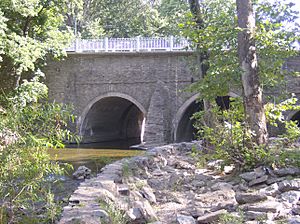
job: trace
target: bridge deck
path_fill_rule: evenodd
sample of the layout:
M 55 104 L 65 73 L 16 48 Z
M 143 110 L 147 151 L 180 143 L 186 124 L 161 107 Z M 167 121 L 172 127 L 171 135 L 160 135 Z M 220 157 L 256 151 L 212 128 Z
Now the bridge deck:
M 77 39 L 71 44 L 72 45 L 65 50 L 68 52 L 142 52 L 165 51 L 184 51 L 191 50 L 189 47 L 189 42 L 186 38 L 176 37 L 170 36 L 172 37 L 147 37 L 125 38 L 114 38 L 92 39 Z

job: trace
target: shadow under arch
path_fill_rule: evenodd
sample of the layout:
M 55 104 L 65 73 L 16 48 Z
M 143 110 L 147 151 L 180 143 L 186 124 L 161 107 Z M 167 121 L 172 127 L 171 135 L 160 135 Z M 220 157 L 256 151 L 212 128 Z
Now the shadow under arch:
M 296 111 L 298 112 L 293 113 L 291 117 L 290 115 L 290 120 L 295 121 L 297 121 L 297 125 L 300 129 L 300 111 Z
M 179 109 L 175 116 L 175 118 L 173 122 L 174 126 L 174 132 L 173 137 L 175 142 L 189 141 L 196 140 L 196 130 L 193 126 L 193 121 L 191 117 L 194 113 L 204 109 L 203 103 L 201 102 L 196 102 L 199 98 L 200 94 L 198 93 L 189 98 Z M 239 95 L 233 92 L 229 92 L 228 95 L 224 96 L 220 96 L 216 97 L 216 103 L 219 107 L 221 110 L 225 110 L 229 109 L 230 105 L 230 98 L 234 98 L 239 97 Z
M 130 96 L 122 93 L 112 92 L 97 97 L 90 101 L 83 111 L 78 120 L 79 133 L 82 138 L 82 143 L 89 143 L 93 147 L 127 148 L 131 145 L 138 144 L 143 141 L 143 137 L 146 112 L 145 108 L 136 100 Z
M 190 119 L 193 114 L 198 111 L 203 109 L 203 106 L 201 102 L 197 103 L 200 94 L 198 93 L 189 98 L 188 100 L 184 102 L 177 112 L 173 121 L 174 126 L 173 133 L 174 142 L 190 141 L 195 140 L 195 129 L 193 126 L 193 120 Z

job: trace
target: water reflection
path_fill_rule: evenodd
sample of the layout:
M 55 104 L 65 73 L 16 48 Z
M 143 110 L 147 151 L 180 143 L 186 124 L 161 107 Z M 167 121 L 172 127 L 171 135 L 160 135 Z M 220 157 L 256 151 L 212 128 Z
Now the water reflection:
M 108 164 L 125 157 L 129 157 L 139 155 L 145 152 L 141 150 L 108 149 L 82 148 L 66 148 L 64 149 L 50 149 L 49 152 L 51 159 L 55 161 L 59 161 L 61 163 L 67 163 L 72 165 L 74 169 L 70 169 L 65 176 L 55 176 L 51 177 L 52 187 L 51 187 L 57 201 L 61 201 L 66 202 L 68 198 L 71 194 L 78 186 L 82 180 L 76 180 L 72 178 L 72 174 L 79 166 L 84 165 L 92 170 L 92 176 L 94 176 L 100 172 L 101 168 Z

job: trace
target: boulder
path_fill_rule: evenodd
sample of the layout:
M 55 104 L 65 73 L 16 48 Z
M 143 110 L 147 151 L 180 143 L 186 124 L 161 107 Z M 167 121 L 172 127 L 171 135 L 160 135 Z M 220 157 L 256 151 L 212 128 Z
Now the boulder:
M 257 179 L 265 175 L 266 172 L 265 171 L 262 167 L 258 167 L 260 168 L 255 169 L 255 171 L 243 173 L 239 175 L 240 177 L 248 182 L 252 181 L 253 180 Z
M 267 199 L 267 195 L 266 195 L 262 193 L 244 193 L 238 192 L 240 193 L 236 193 L 235 197 L 237 202 L 240 204 L 253 203 L 265 200 Z
M 146 221 L 146 223 L 151 222 L 158 220 L 158 219 L 154 210 L 150 204 L 149 201 L 145 200 L 143 201 L 135 201 L 133 204 L 133 208 L 136 214 L 137 214 L 136 210 L 138 209 L 139 211 L 142 215 L 142 219 Z
M 150 203 L 154 203 L 155 205 L 156 201 L 156 198 L 153 192 L 152 188 L 146 186 L 142 187 L 141 192 L 141 193 L 144 197 L 145 198 L 148 200 L 149 200 Z
M 200 224 L 213 223 L 217 223 L 217 222 L 221 216 L 227 213 L 227 211 L 223 209 L 215 212 L 214 212 L 201 216 L 197 218 L 197 222 Z
M 292 204 L 292 205 L 297 204 L 298 200 L 299 202 L 300 196 L 300 191 L 287 191 L 289 192 L 285 192 L 281 194 L 281 199 L 286 202 Z
M 300 186 L 300 180 L 287 180 L 280 182 L 278 185 L 278 190 L 281 192 L 285 192 L 293 190 L 299 190 Z
M 292 175 L 290 176 L 300 175 L 300 168 L 296 167 L 287 167 L 289 168 L 285 168 L 279 169 L 274 171 L 275 174 L 279 176 L 285 176 Z
M 250 187 L 256 185 L 261 184 L 267 181 L 268 179 L 268 175 L 264 175 L 256 179 L 251 180 L 249 183 L 249 185 Z
M 191 216 L 181 215 L 182 214 L 177 214 L 176 219 L 177 223 L 180 224 L 196 224 L 196 223 L 195 219 Z
M 74 179 L 80 180 L 90 178 L 91 174 L 91 170 L 85 166 L 79 166 L 77 170 L 72 174 L 74 175 L 72 175 Z

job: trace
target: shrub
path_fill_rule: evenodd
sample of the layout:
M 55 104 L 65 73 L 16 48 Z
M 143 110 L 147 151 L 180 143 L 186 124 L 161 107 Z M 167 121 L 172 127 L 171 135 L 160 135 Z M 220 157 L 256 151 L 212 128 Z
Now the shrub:
M 71 108 L 60 104 L 52 103 L 47 102 L 47 88 L 44 84 L 40 82 L 41 74 L 39 74 L 30 81 L 26 81 L 16 89 L 14 93 L 8 96 L 2 96 L 1 103 L 5 109 L 5 113 L 0 113 L 0 196 L 1 218 L 0 223 L 11 222 L 22 222 L 22 213 L 31 213 L 36 214 L 35 203 L 41 203 L 45 204 L 45 208 L 53 209 L 53 199 L 47 187 L 47 177 L 52 174 L 62 174 L 65 170 L 56 162 L 50 161 L 50 157 L 47 151 L 50 148 L 64 147 L 63 141 L 75 139 L 74 135 L 67 129 L 68 122 L 74 121 L 74 117 L 71 113 Z M 45 212 L 45 215 L 36 222 L 40 222 L 47 219 L 54 220 L 54 216 L 52 212 Z M 46 217 L 47 213 L 51 216 Z

